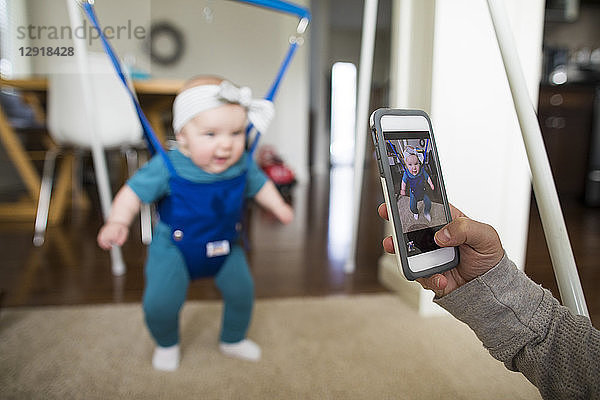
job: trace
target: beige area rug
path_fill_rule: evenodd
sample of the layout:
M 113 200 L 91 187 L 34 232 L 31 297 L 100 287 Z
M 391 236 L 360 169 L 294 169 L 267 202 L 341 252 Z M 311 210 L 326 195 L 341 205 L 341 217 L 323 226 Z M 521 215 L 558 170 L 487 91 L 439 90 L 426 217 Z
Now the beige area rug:
M 537 390 L 520 374 L 507 371 L 502 364 L 491 357 L 467 327 L 449 316 L 423 318 L 391 293 L 350 297 L 300 298 L 257 301 L 249 336 L 262 346 L 263 358 L 258 364 L 222 357 L 217 348 L 222 303 L 217 301 L 188 302 L 182 313 L 182 361 L 179 370 L 171 373 L 154 371 L 151 365 L 152 342 L 143 322 L 140 304 L 14 309 L 5 309 L 0 312 L 0 399 L 512 399 L 540 399 Z

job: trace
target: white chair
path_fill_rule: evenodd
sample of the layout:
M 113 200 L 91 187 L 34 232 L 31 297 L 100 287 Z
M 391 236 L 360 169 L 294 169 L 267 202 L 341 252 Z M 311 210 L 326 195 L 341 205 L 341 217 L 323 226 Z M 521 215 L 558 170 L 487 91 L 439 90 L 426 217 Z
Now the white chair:
M 92 121 L 87 120 L 83 102 L 84 90 L 81 77 L 78 73 L 76 60 L 67 59 L 62 60 L 57 73 L 49 74 L 47 106 L 47 125 L 49 134 L 58 146 L 47 152 L 45 161 L 35 226 L 34 245 L 39 246 L 43 245 L 48 216 L 56 157 L 66 149 L 73 149 L 77 152 L 90 151 L 95 140 L 99 140 L 104 150 L 119 149 L 125 154 L 130 174 L 138 168 L 137 150 L 145 147 L 142 130 L 137 114 L 129 96 L 116 74 L 109 58 L 103 53 L 89 53 L 87 57 L 88 63 L 86 81 L 90 83 L 94 108 Z M 150 209 L 145 205 L 142 210 L 142 242 L 150 243 Z M 99 190 L 103 187 L 98 183 Z

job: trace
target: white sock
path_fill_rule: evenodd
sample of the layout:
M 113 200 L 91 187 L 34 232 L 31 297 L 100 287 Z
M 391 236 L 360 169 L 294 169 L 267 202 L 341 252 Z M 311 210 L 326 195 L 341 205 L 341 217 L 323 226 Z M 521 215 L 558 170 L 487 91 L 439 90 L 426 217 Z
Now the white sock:
M 180 359 L 180 350 L 179 345 L 172 345 L 174 346 L 165 347 L 157 346 L 155 349 L 152 361 L 153 367 L 158 370 L 167 371 L 173 371 L 177 369 L 179 365 Z
M 431 222 L 431 215 L 429 213 L 425 213 L 424 215 L 426 219 L 430 222 Z
M 220 342 L 219 347 L 222 353 L 226 355 L 231 357 L 238 358 L 250 361 L 259 361 L 261 357 L 261 350 L 259 346 L 254 342 L 249 339 L 244 339 L 240 341 L 235 343 L 230 343 Z
M 418 220 L 419 214 L 412 214 L 414 215 L 414 219 L 417 220 Z

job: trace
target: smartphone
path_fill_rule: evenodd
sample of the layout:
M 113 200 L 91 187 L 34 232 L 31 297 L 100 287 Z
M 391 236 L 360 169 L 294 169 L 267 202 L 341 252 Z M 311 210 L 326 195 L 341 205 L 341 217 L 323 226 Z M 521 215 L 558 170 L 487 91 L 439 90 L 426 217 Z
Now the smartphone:
M 454 268 L 459 263 L 459 253 L 456 247 L 439 247 L 434 240 L 435 233 L 452 220 L 445 190 L 431 123 L 427 114 L 420 110 L 390 109 L 378 109 L 372 113 L 370 120 L 371 132 L 381 179 L 382 188 L 388 211 L 389 219 L 393 227 L 393 238 L 396 256 L 400 270 L 407 280 L 425 277 Z

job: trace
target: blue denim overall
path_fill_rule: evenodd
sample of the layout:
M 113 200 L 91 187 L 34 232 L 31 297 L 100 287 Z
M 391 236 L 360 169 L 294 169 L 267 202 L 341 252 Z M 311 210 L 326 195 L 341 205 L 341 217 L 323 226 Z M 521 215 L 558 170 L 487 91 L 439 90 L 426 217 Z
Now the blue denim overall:
M 424 170 L 422 166 L 418 174 L 414 176 L 407 171 L 404 172 L 409 185 L 410 201 L 409 206 L 411 210 L 414 214 L 418 214 L 417 202 L 422 200 L 424 203 L 424 213 L 429 215 L 431 208 L 431 201 L 425 191 L 425 187 L 426 183 Z
M 235 178 L 208 183 L 201 183 L 193 182 L 178 176 L 168 157 L 163 157 L 170 174 L 169 182 L 170 188 L 170 195 L 161 200 L 158 205 L 158 212 L 161 220 L 170 227 L 173 242 L 183 254 L 189 274 L 191 279 L 216 276 L 239 234 L 245 197 L 246 179 L 247 171 Z
M 418 201 L 422 200 L 425 193 L 425 183 L 423 167 L 421 167 L 419 172 L 415 176 L 407 172 L 406 176 L 410 187 L 410 192 L 415 198 Z

